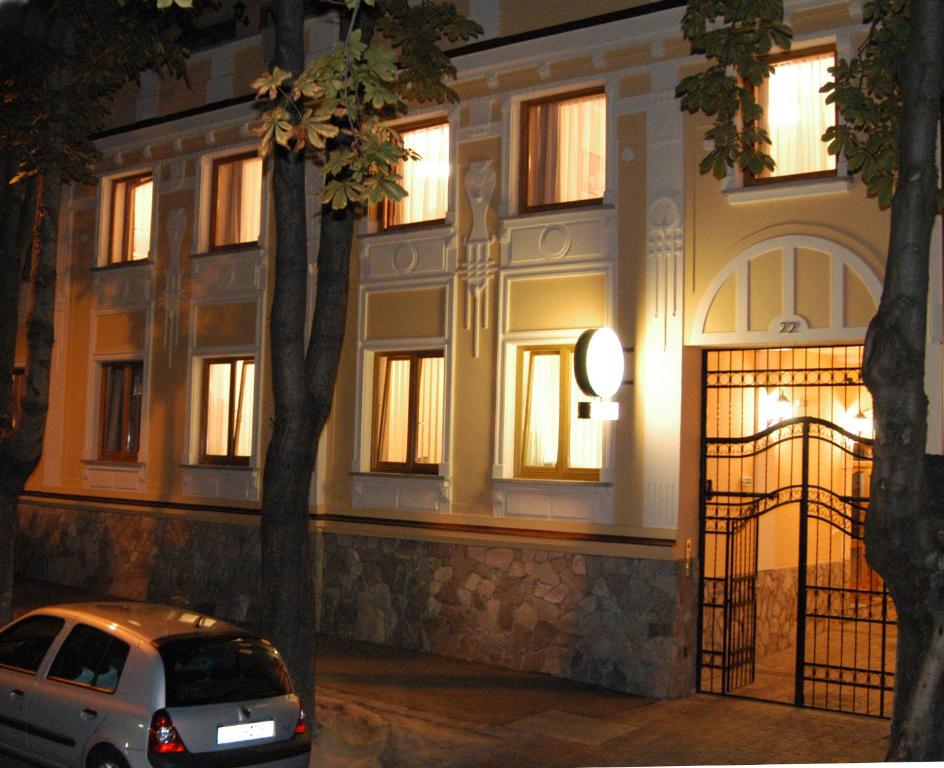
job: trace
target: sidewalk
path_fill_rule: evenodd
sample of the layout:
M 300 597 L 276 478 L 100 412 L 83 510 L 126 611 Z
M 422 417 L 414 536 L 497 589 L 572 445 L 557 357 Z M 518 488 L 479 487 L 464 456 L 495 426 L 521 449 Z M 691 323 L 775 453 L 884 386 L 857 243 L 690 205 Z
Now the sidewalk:
M 889 721 L 702 694 L 671 702 L 644 699 L 540 675 L 517 672 L 425 654 L 319 636 L 316 669 L 318 684 L 317 715 L 322 727 L 315 745 L 312 766 L 335 768 L 571 768 L 583 766 L 689 765 L 788 763 L 879 762 L 885 757 Z M 49 603 L 89 599 L 89 594 L 39 583 L 17 583 L 17 610 Z

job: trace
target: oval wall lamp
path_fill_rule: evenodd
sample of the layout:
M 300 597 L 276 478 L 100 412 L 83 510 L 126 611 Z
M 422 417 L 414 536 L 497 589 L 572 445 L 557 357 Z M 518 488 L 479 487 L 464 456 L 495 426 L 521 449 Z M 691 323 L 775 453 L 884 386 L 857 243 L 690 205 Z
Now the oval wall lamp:
M 578 403 L 578 418 L 586 418 L 596 420 L 618 420 L 619 404 L 609 400 L 618 390 L 623 381 L 624 368 L 623 347 L 617 335 L 612 329 L 604 327 L 584 331 L 577 340 L 574 353 L 574 372 L 577 383 L 583 393 L 590 397 L 599 398 L 595 401 Z

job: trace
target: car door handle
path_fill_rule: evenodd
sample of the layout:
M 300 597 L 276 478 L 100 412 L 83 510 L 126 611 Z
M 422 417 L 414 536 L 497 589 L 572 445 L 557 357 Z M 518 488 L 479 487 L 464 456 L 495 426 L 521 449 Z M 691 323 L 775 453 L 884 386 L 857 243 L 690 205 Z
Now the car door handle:
M 82 717 L 85 719 L 93 719 L 97 717 L 97 711 L 89 708 L 82 709 Z
M 12 689 L 9 694 L 11 698 L 22 698 L 24 695 L 24 691 L 20 689 Z

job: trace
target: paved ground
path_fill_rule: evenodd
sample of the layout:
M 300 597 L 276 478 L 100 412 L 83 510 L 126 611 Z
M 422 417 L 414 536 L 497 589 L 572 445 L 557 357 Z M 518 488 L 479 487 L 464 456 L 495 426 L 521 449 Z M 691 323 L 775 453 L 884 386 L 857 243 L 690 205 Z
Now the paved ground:
M 888 721 L 710 695 L 696 695 L 682 700 L 653 701 L 559 680 L 543 675 L 518 673 L 493 667 L 366 644 L 319 638 L 317 715 L 322 725 L 311 764 L 320 768 L 572 768 L 584 766 L 689 765 L 790 763 L 881 762 L 887 745 Z M 85 597 L 78 593 L 38 583 L 18 584 L 18 608 Z

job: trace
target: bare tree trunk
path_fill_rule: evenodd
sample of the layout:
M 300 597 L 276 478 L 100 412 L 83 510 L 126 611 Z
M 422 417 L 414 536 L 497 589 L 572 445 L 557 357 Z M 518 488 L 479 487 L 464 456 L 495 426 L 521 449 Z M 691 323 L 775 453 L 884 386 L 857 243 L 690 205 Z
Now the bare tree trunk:
M 26 377 L 26 390 L 21 419 L 15 430 L 6 433 L 0 440 L 0 553 L 0 623 L 6 623 L 12 616 L 12 592 L 15 558 L 16 507 L 19 494 L 40 460 L 48 405 L 49 377 L 52 353 L 59 211 L 61 195 L 61 182 L 58 166 L 53 165 L 37 180 L 33 254 L 27 322 L 28 362 Z
M 939 725 L 944 715 L 944 700 L 940 685 L 944 655 L 944 564 L 940 530 L 944 528 L 939 492 L 941 488 L 941 461 L 925 456 L 927 428 L 927 398 L 923 389 L 931 230 L 937 213 L 938 172 L 935 159 L 944 59 L 944 4 L 936 0 L 912 0 L 909 53 L 902 62 L 901 79 L 904 95 L 899 153 L 901 172 L 892 207 L 892 226 L 884 288 L 879 310 L 867 333 L 863 374 L 874 400 L 876 443 L 872 493 L 866 537 L 869 563 L 884 577 L 899 612 L 899 639 L 891 742 L 888 757 L 894 760 L 932 760 L 944 758 L 944 742 Z
M 29 255 L 35 220 L 35 207 L 36 201 L 35 178 L 13 185 L 7 183 L 15 175 L 17 163 L 11 155 L 0 156 L 0 208 L 3 218 L 0 234 L 0 439 L 11 426 L 12 418 L 12 373 L 14 369 L 19 309 L 22 263 Z
M 309 530 L 308 503 L 311 478 L 317 458 L 317 444 L 331 409 L 346 320 L 350 258 L 357 212 L 351 206 L 338 212 L 323 208 L 319 240 L 315 310 L 306 350 L 304 339 L 307 293 L 307 267 L 304 159 L 277 146 L 273 179 L 276 213 L 276 250 L 275 283 L 270 324 L 275 419 L 265 461 L 261 529 L 262 614 L 264 630 L 280 649 L 286 659 L 296 687 L 306 705 L 309 718 L 313 723 L 315 684 L 314 572 Z M 303 16 L 301 0 L 277 0 L 273 5 L 276 21 L 276 55 L 273 63 L 297 76 L 303 69 Z M 364 31 L 364 40 L 369 42 L 371 18 L 362 12 L 357 26 Z
M 311 428 L 305 387 L 304 324 L 306 305 L 307 268 L 304 158 L 277 146 L 274 156 L 273 188 L 276 218 L 275 281 L 270 323 L 272 374 L 275 415 L 272 438 L 266 454 L 261 515 L 261 591 L 263 628 L 282 652 L 310 718 L 314 708 L 314 600 L 312 559 L 308 523 L 308 490 L 314 463 L 315 441 Z M 304 67 L 304 16 L 302 0 L 276 0 L 274 6 L 276 42 L 273 64 L 298 76 Z

